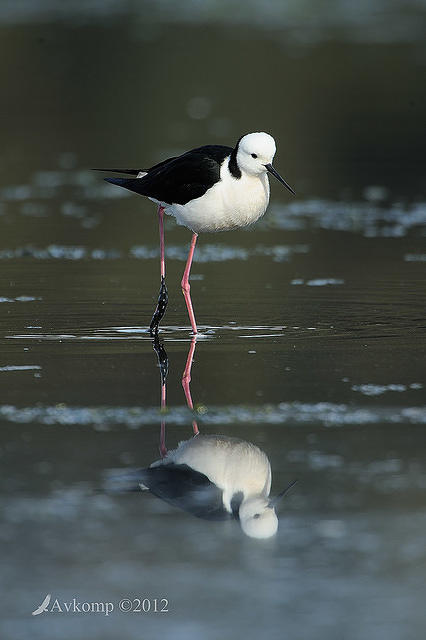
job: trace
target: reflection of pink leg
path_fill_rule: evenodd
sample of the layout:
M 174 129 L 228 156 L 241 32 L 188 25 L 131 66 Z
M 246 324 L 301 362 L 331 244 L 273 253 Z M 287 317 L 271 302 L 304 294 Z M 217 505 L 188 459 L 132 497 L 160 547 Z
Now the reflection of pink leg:
M 161 278 L 165 278 L 165 261 L 164 238 L 164 209 L 160 204 L 158 210 L 159 223 L 160 245 L 160 268 Z
M 164 418 L 161 422 L 160 433 L 160 443 L 159 447 L 161 458 L 163 458 L 167 455 L 168 451 L 165 442 L 165 421 Z M 166 406 L 166 386 L 165 381 L 161 387 L 161 411 L 163 414 Z
M 190 248 L 186 265 L 181 283 L 182 289 L 186 304 L 190 320 L 193 333 L 195 336 L 197 333 L 197 327 L 191 299 L 190 292 L 189 276 L 193 257 L 196 243 L 197 239 L 197 234 L 193 232 Z
M 192 339 L 187 359 L 186 364 L 182 378 L 182 384 L 186 399 L 188 408 L 193 410 L 193 404 L 190 389 L 191 375 L 191 371 L 196 344 L 196 336 L 194 335 Z M 192 423 L 194 435 L 198 435 L 199 431 L 197 423 L 195 418 Z

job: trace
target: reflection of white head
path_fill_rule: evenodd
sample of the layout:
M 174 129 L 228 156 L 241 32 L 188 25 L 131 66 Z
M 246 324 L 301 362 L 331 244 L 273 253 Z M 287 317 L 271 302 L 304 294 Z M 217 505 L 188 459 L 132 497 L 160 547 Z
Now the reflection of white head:
M 238 146 L 237 155 L 237 164 L 244 172 L 250 175 L 258 175 L 267 171 L 265 165 L 272 163 L 276 150 L 275 140 L 268 133 L 259 132 L 248 134 L 241 138 Z
M 277 533 L 278 525 L 278 520 L 274 508 L 271 506 L 269 498 L 259 496 L 249 498 L 242 503 L 239 510 L 239 517 L 241 526 L 244 533 L 249 536 L 255 538 L 267 538 L 271 537 Z

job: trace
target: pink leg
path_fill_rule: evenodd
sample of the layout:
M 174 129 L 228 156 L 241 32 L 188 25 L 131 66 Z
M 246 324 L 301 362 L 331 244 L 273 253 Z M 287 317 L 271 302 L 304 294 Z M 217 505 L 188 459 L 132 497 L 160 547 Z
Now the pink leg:
M 196 322 L 191 300 L 190 291 L 189 276 L 198 234 L 194 233 L 193 232 L 190 248 L 186 265 L 181 283 L 182 290 L 185 300 L 190 320 L 193 333 L 195 336 L 198 332 Z
M 182 378 L 182 384 L 186 399 L 188 408 L 193 410 L 193 404 L 190 389 L 191 375 L 191 371 L 196 344 L 196 338 L 195 334 L 192 338 L 190 347 L 187 359 L 186 364 Z M 199 431 L 197 423 L 195 418 L 192 423 L 194 435 L 198 435 Z
M 165 420 L 162 420 L 160 430 L 160 442 L 159 449 L 161 458 L 165 458 L 168 452 L 165 442 Z M 166 384 L 164 380 L 161 387 L 161 411 L 163 414 L 166 406 Z

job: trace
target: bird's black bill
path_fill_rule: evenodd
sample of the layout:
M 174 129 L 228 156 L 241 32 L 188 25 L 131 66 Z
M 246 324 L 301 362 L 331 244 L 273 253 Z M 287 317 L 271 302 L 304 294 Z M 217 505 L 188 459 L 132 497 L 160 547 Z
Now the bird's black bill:
M 153 338 L 158 332 L 159 324 L 163 317 L 168 303 L 168 294 L 166 285 L 164 277 L 162 277 L 158 300 L 156 309 L 153 315 L 150 326 L 150 334 Z
M 298 481 L 297 479 L 293 481 L 287 486 L 287 487 L 274 498 L 270 501 L 269 506 L 274 507 L 278 504 L 278 503 L 288 492 Z
M 279 181 L 294 195 L 296 195 L 295 191 L 292 188 L 280 175 L 274 168 L 271 164 L 266 164 L 265 166 L 268 172 L 270 173 Z

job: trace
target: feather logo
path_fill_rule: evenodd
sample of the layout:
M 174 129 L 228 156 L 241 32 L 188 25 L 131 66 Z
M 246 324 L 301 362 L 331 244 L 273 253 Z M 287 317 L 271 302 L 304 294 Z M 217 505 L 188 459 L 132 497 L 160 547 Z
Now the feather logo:
M 43 601 L 42 602 L 32 613 L 33 617 L 40 614 L 45 611 L 46 611 L 51 599 L 51 594 L 47 594 Z

